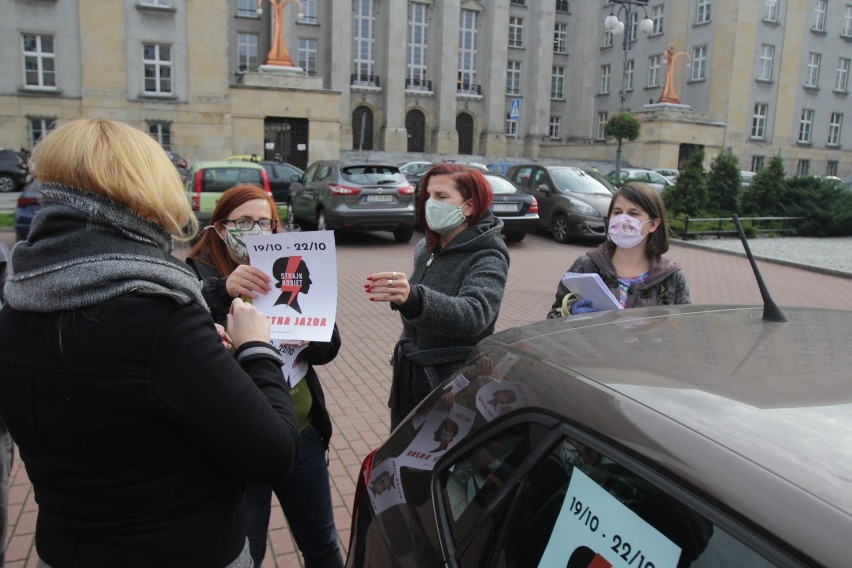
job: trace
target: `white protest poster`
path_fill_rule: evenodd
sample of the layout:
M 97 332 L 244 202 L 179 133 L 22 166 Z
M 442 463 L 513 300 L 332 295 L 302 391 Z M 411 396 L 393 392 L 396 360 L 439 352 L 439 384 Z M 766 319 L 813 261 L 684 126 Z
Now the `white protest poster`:
M 293 341 L 330 341 L 336 316 L 337 290 L 337 272 L 335 243 L 333 231 L 308 231 L 244 237 L 251 265 L 260 268 L 272 278 L 270 292 L 254 300 L 253 305 L 271 320 L 271 338 Z
M 368 494 L 373 506 L 376 515 L 393 506 L 405 503 L 405 498 L 400 486 L 398 475 L 398 469 L 393 459 L 388 459 L 378 464 L 374 464 L 371 470 L 369 479 L 365 480 Z
M 302 342 L 291 342 L 284 340 L 277 340 L 273 339 L 271 343 L 278 351 L 281 357 L 282 363 L 282 375 L 291 390 L 305 377 L 309 368 L 309 362 L 300 356 L 302 351 L 307 347 L 308 343 Z
M 476 408 L 489 422 L 500 416 L 517 409 L 532 405 L 532 398 L 528 393 L 524 384 L 507 380 L 501 381 L 489 381 L 476 392 Z
M 676 568 L 681 554 L 681 549 L 653 526 L 644 520 L 587 476 L 580 469 L 575 467 L 559 514 L 538 568 L 562 567 L 639 568 Z
M 399 467 L 409 467 L 422 470 L 432 470 L 436 461 L 459 441 L 465 438 L 474 423 L 475 411 L 456 403 L 447 411 L 441 410 L 440 405 L 436 405 L 413 440 L 406 449 L 396 460 Z

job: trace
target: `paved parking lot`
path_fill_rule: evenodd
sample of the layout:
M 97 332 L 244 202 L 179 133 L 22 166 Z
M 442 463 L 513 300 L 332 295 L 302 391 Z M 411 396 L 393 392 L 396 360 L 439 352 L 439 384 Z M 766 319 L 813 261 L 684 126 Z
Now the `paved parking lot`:
M 362 285 L 367 274 L 376 271 L 410 272 L 415 241 L 405 245 L 397 244 L 389 233 L 338 235 L 338 323 L 344 344 L 336 360 L 317 370 L 324 384 L 335 429 L 330 456 L 335 516 L 344 548 L 348 545 L 350 513 L 356 478 L 362 458 L 382 441 L 388 432 L 389 417 L 386 402 L 390 378 L 387 356 L 401 330 L 400 318 L 385 305 L 367 301 Z M 576 257 L 588 250 L 589 246 L 561 245 L 544 236 L 530 235 L 521 243 L 510 245 L 511 262 L 508 285 L 497 326 L 499 330 L 543 319 L 552 302 L 558 280 Z M 682 265 L 689 284 L 693 303 L 761 304 L 760 293 L 747 260 L 730 254 L 674 244 L 667 256 Z M 852 280 L 772 263 L 758 262 L 767 286 L 778 304 L 852 309 Z M 7 564 L 8 568 L 35 567 L 34 534 L 37 507 L 24 469 L 18 461 L 13 471 L 11 499 L 11 525 Z M 280 509 L 277 504 L 273 509 L 268 552 L 263 567 L 293 567 L 302 566 Z

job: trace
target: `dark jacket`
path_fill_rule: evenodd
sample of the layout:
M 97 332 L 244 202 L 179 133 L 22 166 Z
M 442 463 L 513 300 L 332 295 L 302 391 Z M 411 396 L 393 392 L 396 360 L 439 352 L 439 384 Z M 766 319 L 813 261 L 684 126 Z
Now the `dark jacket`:
M 687 304 L 691 303 L 686 280 L 679 266 L 662 257 L 653 258 L 647 279 L 641 283 L 634 284 L 629 291 L 624 308 L 666 305 Z M 616 269 L 612 263 L 612 254 L 605 249 L 597 248 L 578 258 L 567 272 L 590 273 L 598 273 L 615 297 L 619 298 L 619 288 Z M 571 292 L 559 281 L 555 301 L 547 315 L 548 319 L 562 316 L 563 299 Z M 570 299 L 567 308 L 577 300 Z
M 40 557 L 54 568 L 72 567 L 225 566 L 239 555 L 245 543 L 243 484 L 285 477 L 298 457 L 300 440 L 293 402 L 280 380 L 280 363 L 261 341 L 243 345 L 238 355 L 251 354 L 250 347 L 265 353 L 240 363 L 222 346 L 209 314 L 199 303 L 180 304 L 169 298 L 130 293 L 79 310 L 44 313 L 22 312 L 7 305 L 0 313 L 0 411 L 19 447 L 39 505 L 37 546 Z
M 459 234 L 443 249 L 429 250 L 424 237 L 415 247 L 414 270 L 409 279 L 411 290 L 409 301 L 401 306 L 392 306 L 402 314 L 403 331 L 395 349 L 394 362 L 394 385 L 391 392 L 390 406 L 395 404 L 394 390 L 399 380 L 399 372 L 407 372 L 407 365 L 398 364 L 399 358 L 404 357 L 412 363 L 413 381 L 424 396 L 461 367 L 477 343 L 494 332 L 508 274 L 509 260 L 508 251 L 501 235 L 503 222 L 488 212 L 479 222 Z
M 317 374 L 312 366 L 327 364 L 335 358 L 341 346 L 341 338 L 336 324 L 335 324 L 330 342 L 319 342 L 313 341 L 302 351 L 301 355 L 310 365 L 304 380 L 306 381 L 313 399 L 313 403 L 310 411 L 311 423 L 322 439 L 327 449 L 332 435 L 332 424 L 326 405 L 324 393 Z M 226 277 L 222 277 L 214 267 L 189 257 L 187 262 L 203 282 L 202 293 L 206 301 L 216 323 L 225 324 L 227 314 L 233 299 L 228 293 L 225 286 Z

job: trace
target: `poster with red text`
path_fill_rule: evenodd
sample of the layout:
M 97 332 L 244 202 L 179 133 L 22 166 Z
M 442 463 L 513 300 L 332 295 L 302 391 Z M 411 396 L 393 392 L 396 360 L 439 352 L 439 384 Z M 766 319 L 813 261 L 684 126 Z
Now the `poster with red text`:
M 253 305 L 271 319 L 271 338 L 298 341 L 330 341 L 336 315 L 337 285 L 336 252 L 333 231 L 306 231 L 244 237 L 251 265 L 260 268 L 271 277 L 271 290 L 266 294 L 254 300 Z

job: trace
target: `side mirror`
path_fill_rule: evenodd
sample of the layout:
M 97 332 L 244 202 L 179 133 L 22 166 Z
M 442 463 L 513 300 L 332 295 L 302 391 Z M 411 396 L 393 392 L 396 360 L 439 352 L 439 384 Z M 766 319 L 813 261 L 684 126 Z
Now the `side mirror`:
M 290 177 L 290 181 L 293 182 L 297 182 L 300 180 L 300 176 L 297 174 L 291 174 Z
M 548 185 L 546 184 L 539 184 L 536 189 L 541 192 L 546 194 L 550 194 L 550 189 Z

